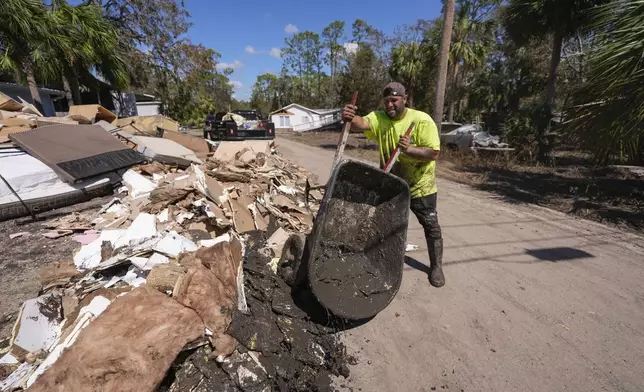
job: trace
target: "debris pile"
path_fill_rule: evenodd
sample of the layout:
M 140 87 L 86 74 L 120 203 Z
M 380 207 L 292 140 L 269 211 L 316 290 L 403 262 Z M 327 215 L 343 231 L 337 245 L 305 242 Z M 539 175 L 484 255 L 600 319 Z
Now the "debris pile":
M 230 113 L 230 112 L 223 115 L 221 121 L 234 121 L 239 129 L 253 130 L 258 128 L 261 124 L 260 120 L 251 117 L 251 119 L 247 119 L 247 118 L 239 114 L 235 113 Z
M 474 137 L 473 142 L 475 147 L 503 148 L 508 148 L 510 144 L 506 143 L 502 143 L 500 140 L 500 136 L 493 136 L 486 132 L 478 132 L 474 133 Z
M 23 100 L 19 102 L 0 92 L 0 145 L 9 142 L 9 134 L 20 133 L 38 127 L 47 125 L 64 124 L 77 124 L 79 122 L 70 117 L 46 117 L 33 105 Z
M 465 150 L 476 149 L 486 149 L 490 150 L 497 149 L 509 149 L 509 144 L 501 141 L 500 137 L 491 135 L 487 132 L 484 131 L 480 124 L 468 124 L 456 128 L 450 131 L 441 134 L 441 143 L 452 148 L 457 148 Z
M 244 264 L 244 285 L 248 311 L 235 310 L 228 332 L 238 343 L 236 351 L 228 358 L 216 357 L 219 367 L 206 360 L 217 354 L 207 347 L 202 347 L 177 359 L 160 388 L 160 392 L 204 390 L 241 391 L 331 391 L 331 376 L 349 376 L 349 362 L 355 364 L 354 359 L 347 356 L 343 345 L 335 340 L 333 334 L 337 329 L 313 321 L 317 315 L 323 316 L 324 310 L 315 307 L 315 300 L 310 292 L 304 291 L 293 298 L 290 287 L 270 269 L 270 242 L 262 232 L 253 232 L 248 239 Z
M 330 391 L 331 374 L 349 376 L 344 349 L 333 337 L 333 329 L 316 324 L 311 318 L 313 300 L 307 292 L 293 298 L 290 286 L 278 275 L 282 248 L 291 234 L 309 234 L 323 194 L 313 190 L 305 202 L 305 190 L 311 175 L 276 154 L 268 143 L 222 142 L 215 153 L 183 167 L 153 161 L 130 168 L 120 175 L 122 184 L 114 198 L 96 213 L 67 215 L 46 224 L 52 236 L 73 234 L 80 247 L 69 259 L 42 269 L 40 297 L 24 302 L 14 327 L 9 346 L 0 353 L 0 392 L 27 388 L 31 391 L 108 390 L 133 391 L 181 391 L 204 390 L 248 391 Z
M 31 105 L 25 102 L 20 103 L 5 95 L 0 95 L 0 182 L 0 221 L 39 213 L 56 208 L 67 206 L 112 193 L 114 186 L 122 181 L 122 176 L 128 168 L 147 159 L 184 169 L 193 164 L 201 165 L 212 153 L 213 146 L 201 138 L 178 132 L 180 124 L 161 115 L 134 117 L 119 120 L 113 113 L 99 105 L 73 105 L 66 117 L 45 118 Z

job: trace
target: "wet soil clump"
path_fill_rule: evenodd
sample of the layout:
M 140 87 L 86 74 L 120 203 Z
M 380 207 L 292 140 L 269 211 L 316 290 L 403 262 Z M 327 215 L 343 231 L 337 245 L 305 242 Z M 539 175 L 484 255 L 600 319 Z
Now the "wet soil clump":
M 318 320 L 330 321 L 325 317 L 312 317 L 311 309 L 321 310 L 319 305 L 311 307 L 313 298 L 310 292 L 302 291 L 293 299 L 292 288 L 266 266 L 273 256 L 265 247 L 267 239 L 260 232 L 253 232 L 247 242 L 244 263 L 245 293 L 249 310 L 246 314 L 236 310 L 227 332 L 237 340 L 237 349 L 232 355 L 224 359 L 211 359 L 211 350 L 208 346 L 186 351 L 176 360 L 159 390 L 163 392 L 202 390 L 206 391 L 247 392 L 333 392 L 332 376 L 349 377 L 348 363 L 355 363 L 355 359 L 347 355 L 346 350 L 335 334 L 341 327 L 317 324 Z
M 320 264 L 315 277 L 320 294 L 326 303 L 330 302 L 334 304 L 359 318 L 363 314 L 368 317 L 386 306 L 395 294 L 396 278 L 394 274 L 389 274 L 385 271 L 364 253 L 348 251 L 342 245 L 325 243 L 321 247 L 320 251 L 316 256 L 315 262 Z

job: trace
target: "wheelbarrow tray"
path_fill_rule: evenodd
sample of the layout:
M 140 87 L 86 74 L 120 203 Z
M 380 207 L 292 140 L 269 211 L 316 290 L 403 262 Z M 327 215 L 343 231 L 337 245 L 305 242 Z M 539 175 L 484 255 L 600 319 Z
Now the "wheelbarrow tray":
M 410 198 L 409 188 L 405 181 L 370 165 L 355 161 L 348 160 L 341 163 L 335 168 L 329 181 L 310 237 L 307 265 L 307 273 L 311 290 L 321 305 L 336 316 L 352 320 L 359 320 L 373 317 L 387 306 L 398 292 L 402 279 L 406 243 Z

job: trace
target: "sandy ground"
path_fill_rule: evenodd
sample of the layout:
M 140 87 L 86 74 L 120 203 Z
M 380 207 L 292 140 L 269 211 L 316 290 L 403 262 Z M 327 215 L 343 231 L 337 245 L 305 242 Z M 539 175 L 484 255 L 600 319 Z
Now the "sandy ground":
M 439 216 L 445 241 L 444 261 L 447 285 L 440 289 L 430 287 L 426 273 L 429 262 L 422 228 L 411 216 L 407 242 L 421 246 L 419 251 L 408 254 L 402 287 L 391 305 L 369 322 L 345 333 L 345 344 L 361 361 L 353 367 L 350 379 L 342 382 L 355 391 L 565 391 L 644 391 L 644 237 L 535 206 L 509 202 L 504 198 L 439 178 Z M 316 174 L 324 183 L 329 174 L 333 152 L 278 138 L 279 151 L 286 157 Z
M 74 212 L 85 214 L 91 214 L 97 211 L 114 196 L 105 196 L 82 203 L 39 214 L 37 221 L 33 222 L 29 216 L 0 223 L 0 273 L 2 283 L 0 287 L 0 347 L 4 340 L 9 338 L 20 308 L 24 301 L 37 297 L 41 287 L 39 273 L 39 269 L 51 263 L 72 259 L 74 251 L 80 247 L 80 243 L 73 240 L 71 235 L 56 239 L 49 239 L 42 236 L 43 232 L 50 231 L 42 225 L 53 219 Z M 27 235 L 11 239 L 9 235 L 26 231 Z

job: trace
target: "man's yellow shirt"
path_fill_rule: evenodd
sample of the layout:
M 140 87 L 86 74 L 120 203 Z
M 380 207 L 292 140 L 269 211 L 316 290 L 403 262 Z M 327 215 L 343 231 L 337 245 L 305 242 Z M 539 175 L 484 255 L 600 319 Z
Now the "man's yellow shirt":
M 365 136 L 379 145 L 380 155 L 380 164 L 382 169 L 398 144 L 400 139 L 405 133 L 413 121 L 415 126 L 410 136 L 410 146 L 429 147 L 435 150 L 440 150 L 440 139 L 437 127 L 433 120 L 427 113 L 409 108 L 406 108 L 407 112 L 401 120 L 393 120 L 383 111 L 373 111 L 364 117 L 368 122 L 370 126 L 369 130 L 364 131 Z M 437 192 L 435 173 L 436 162 L 418 160 L 401 153 L 392 172 L 405 180 L 409 185 L 412 199 L 428 196 Z

